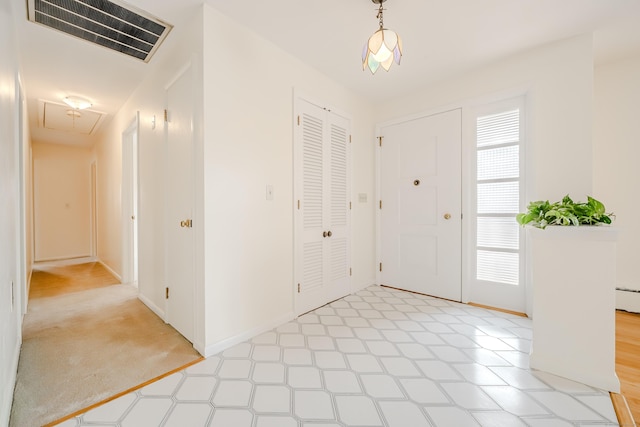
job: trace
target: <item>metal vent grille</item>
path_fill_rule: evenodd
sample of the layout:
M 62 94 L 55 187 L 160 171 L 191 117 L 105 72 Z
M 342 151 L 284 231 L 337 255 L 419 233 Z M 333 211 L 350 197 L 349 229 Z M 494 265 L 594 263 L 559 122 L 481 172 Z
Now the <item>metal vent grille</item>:
M 123 3 L 116 3 L 106 0 L 28 0 L 29 12 L 29 20 L 127 55 L 148 62 L 170 30 L 172 26 L 157 19 L 143 12 Z

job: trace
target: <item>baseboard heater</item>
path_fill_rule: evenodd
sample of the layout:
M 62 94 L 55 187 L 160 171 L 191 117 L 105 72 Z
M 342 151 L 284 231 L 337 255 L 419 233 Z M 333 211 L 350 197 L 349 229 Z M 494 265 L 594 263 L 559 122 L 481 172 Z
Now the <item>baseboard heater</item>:
M 636 313 L 640 313 L 640 289 L 632 289 L 620 287 L 616 287 L 616 309 Z
M 640 293 L 640 290 L 624 288 L 620 288 L 618 287 L 617 286 L 616 291 L 629 292 L 636 293 Z

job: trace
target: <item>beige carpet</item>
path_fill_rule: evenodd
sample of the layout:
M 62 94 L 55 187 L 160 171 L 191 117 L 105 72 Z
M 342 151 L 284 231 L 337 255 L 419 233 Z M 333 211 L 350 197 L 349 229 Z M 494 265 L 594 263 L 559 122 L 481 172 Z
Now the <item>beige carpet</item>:
M 189 342 L 167 325 L 137 299 L 137 290 L 131 286 L 118 284 L 82 290 L 76 283 L 73 293 L 53 292 L 54 296 L 31 297 L 23 328 L 23 343 L 20 358 L 10 426 L 39 426 L 59 419 L 195 360 L 200 357 Z

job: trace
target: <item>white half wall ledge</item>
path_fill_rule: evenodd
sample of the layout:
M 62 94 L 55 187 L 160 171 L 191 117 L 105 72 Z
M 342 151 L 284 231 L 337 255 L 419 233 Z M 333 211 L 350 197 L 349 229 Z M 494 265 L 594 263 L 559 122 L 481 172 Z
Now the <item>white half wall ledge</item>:
M 532 267 L 533 273 L 533 336 L 529 367 L 558 375 L 597 388 L 616 393 L 620 393 L 620 383 L 615 371 L 615 302 L 617 230 L 607 226 L 590 226 L 568 227 L 556 226 L 542 230 L 531 227 L 527 229 L 533 245 Z
M 249 330 L 237 335 L 207 346 L 203 349 L 201 345 L 194 343 L 194 348 L 206 358 L 217 354 L 245 341 L 249 340 L 263 333 L 271 330 L 296 318 L 294 312 L 289 312 L 268 322 L 265 324 Z

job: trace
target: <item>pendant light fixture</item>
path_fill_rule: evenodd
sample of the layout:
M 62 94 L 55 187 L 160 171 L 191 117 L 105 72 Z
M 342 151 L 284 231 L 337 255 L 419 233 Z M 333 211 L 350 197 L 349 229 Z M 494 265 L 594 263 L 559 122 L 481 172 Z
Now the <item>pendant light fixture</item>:
M 379 5 L 377 16 L 379 23 L 379 28 L 369 39 L 363 49 L 362 58 L 363 70 L 368 68 L 374 75 L 381 65 L 387 72 L 394 61 L 399 65 L 402 54 L 402 42 L 400 37 L 396 32 L 384 28 L 383 17 L 383 3 L 387 0 L 372 0 L 372 2 Z

